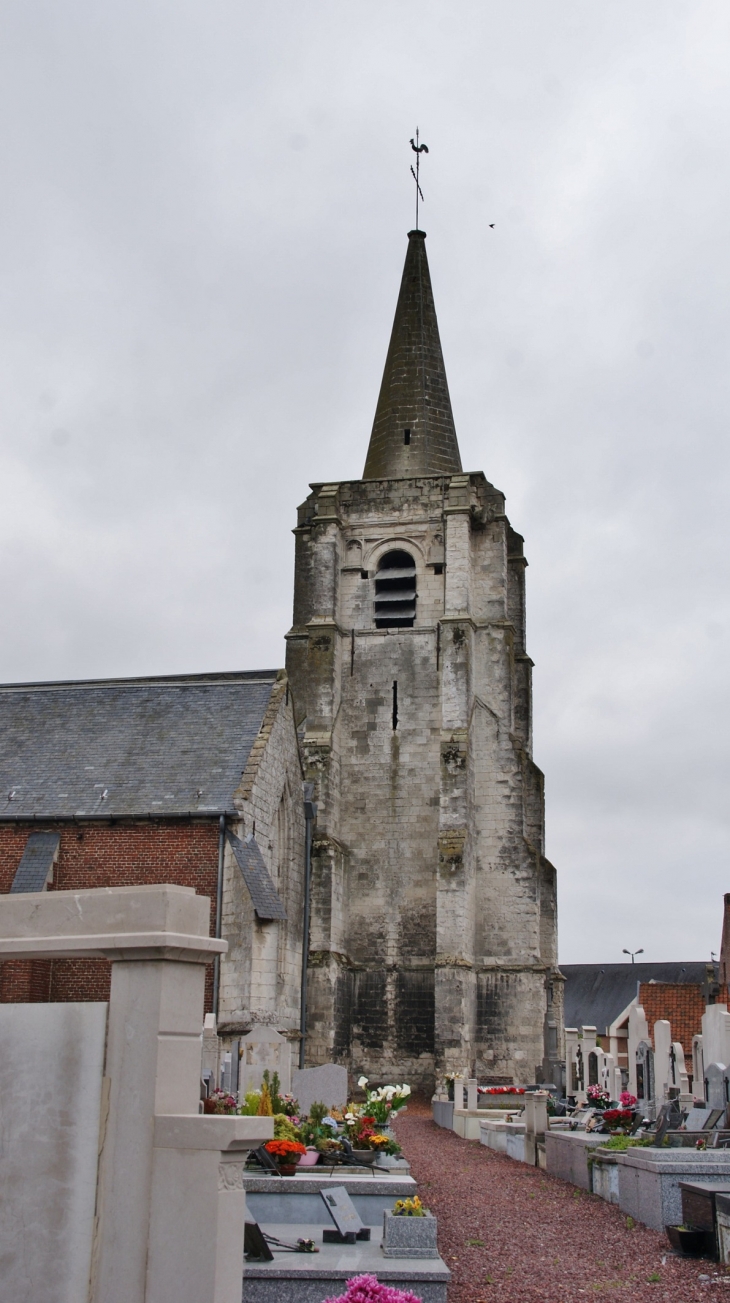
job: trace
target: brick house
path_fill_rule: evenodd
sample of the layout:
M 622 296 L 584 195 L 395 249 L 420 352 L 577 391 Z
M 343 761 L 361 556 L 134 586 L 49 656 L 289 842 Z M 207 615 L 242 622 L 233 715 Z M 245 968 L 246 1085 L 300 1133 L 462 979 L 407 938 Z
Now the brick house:
M 216 1011 L 222 1033 L 246 1032 L 256 1020 L 271 1024 L 295 1042 L 299 1036 L 305 836 L 301 767 L 289 686 L 282 670 L 0 686 L 0 892 L 29 891 L 166 883 L 190 886 L 211 900 L 210 929 L 230 942 L 227 956 L 207 976 L 207 1009 Z M 110 970 L 104 959 L 7 962 L 0 967 L 0 1002 L 102 1000 L 108 997 Z

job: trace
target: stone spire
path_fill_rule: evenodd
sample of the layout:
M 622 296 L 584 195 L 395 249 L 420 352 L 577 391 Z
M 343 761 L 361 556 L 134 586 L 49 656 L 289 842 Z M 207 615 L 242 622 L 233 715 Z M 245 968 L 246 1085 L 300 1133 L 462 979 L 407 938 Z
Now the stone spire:
M 415 229 L 408 234 L 409 242 L 391 337 L 364 471 L 363 479 L 405 478 L 426 475 L 453 474 L 461 472 L 461 462 L 451 406 L 425 247 L 425 233 Z

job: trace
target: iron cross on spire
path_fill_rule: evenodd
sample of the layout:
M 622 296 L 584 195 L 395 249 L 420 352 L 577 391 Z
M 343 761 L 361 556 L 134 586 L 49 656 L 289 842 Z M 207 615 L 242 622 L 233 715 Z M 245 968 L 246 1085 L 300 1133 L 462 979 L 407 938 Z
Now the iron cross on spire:
M 419 198 L 423 203 L 424 199 L 420 184 L 419 178 L 420 170 L 420 154 L 429 152 L 427 145 L 423 144 L 419 144 L 419 128 L 416 129 L 415 140 L 411 138 L 410 142 L 412 149 L 416 154 L 416 164 L 415 171 L 412 165 L 410 169 L 416 185 L 416 230 L 419 230 Z

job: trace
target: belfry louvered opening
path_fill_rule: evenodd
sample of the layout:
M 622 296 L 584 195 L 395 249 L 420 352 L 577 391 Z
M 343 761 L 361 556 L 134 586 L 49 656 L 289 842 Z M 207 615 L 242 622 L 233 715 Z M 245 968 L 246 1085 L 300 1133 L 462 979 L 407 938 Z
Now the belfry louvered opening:
M 375 624 L 377 628 L 402 627 L 410 627 L 414 625 L 416 610 L 416 565 L 410 554 L 401 550 L 393 550 L 385 555 L 380 561 L 375 579 L 375 597 L 374 606 Z

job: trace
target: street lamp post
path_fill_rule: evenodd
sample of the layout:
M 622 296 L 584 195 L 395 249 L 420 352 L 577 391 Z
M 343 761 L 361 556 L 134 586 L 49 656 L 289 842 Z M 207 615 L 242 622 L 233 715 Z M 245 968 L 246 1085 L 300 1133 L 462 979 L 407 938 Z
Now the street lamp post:
M 631 956 L 631 960 L 632 964 L 635 963 L 635 955 L 641 954 L 645 953 L 644 952 L 643 948 L 640 948 L 635 951 L 631 951 L 625 948 L 624 947 L 623 953 Z

